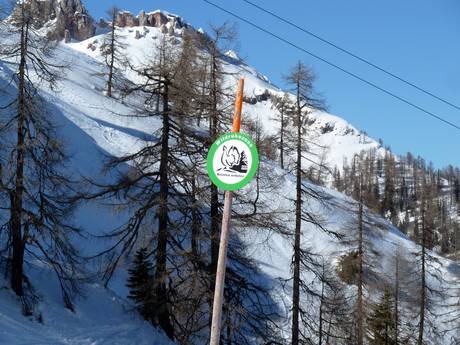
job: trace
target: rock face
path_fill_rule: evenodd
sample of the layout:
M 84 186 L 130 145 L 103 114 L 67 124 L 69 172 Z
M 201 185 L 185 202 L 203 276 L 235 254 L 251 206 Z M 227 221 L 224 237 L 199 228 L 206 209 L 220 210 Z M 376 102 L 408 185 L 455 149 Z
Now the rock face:
M 169 20 L 163 13 L 159 12 L 154 12 L 156 13 L 151 13 L 148 17 L 148 25 L 156 27 L 158 27 L 164 24 L 165 26 L 169 21 Z M 170 19 L 173 20 L 173 18 Z
M 128 27 L 139 26 L 156 27 L 160 28 L 163 26 L 168 26 L 168 28 L 176 29 L 180 29 L 188 25 L 184 24 L 181 18 L 173 15 L 167 15 L 159 11 L 148 13 L 141 11 L 138 16 L 134 16 L 132 13 L 125 11 L 118 13 L 116 20 L 115 25 L 119 27 Z
M 116 21 L 116 26 L 121 27 L 129 27 L 138 26 L 139 24 L 139 19 L 131 14 L 130 12 L 120 12 L 117 14 Z
M 109 24 L 105 19 L 101 18 L 100 19 L 97 25 L 101 28 L 104 29 L 108 28 L 109 26 Z
M 36 29 L 45 29 L 50 38 L 69 42 L 73 39 L 78 40 L 85 40 L 95 35 L 96 25 L 93 19 L 88 13 L 81 0 L 23 0 L 26 5 L 30 7 L 33 19 L 33 24 Z M 147 13 L 143 11 L 136 16 L 127 11 L 122 11 L 116 15 L 115 25 L 119 27 L 133 27 L 137 26 L 154 27 L 160 28 L 161 32 L 174 35 L 175 29 L 189 28 L 180 17 L 158 11 Z M 97 24 L 100 29 L 108 29 L 112 24 L 102 19 Z M 19 14 L 19 10 L 17 7 L 11 17 L 12 23 Z
M 160 27 L 160 32 L 164 34 L 168 33 L 168 29 L 167 28 L 163 23 Z
M 138 16 L 139 26 L 148 26 L 148 22 L 147 17 L 144 11 L 141 11 Z
M 84 40 L 93 36 L 95 32 L 94 20 L 90 16 L 80 0 L 24 0 L 27 6 L 29 6 L 33 17 L 33 24 L 36 29 L 46 28 L 51 38 L 60 40 L 66 38 L 66 29 L 69 33 L 67 37 L 78 40 Z M 20 10 L 16 7 L 11 17 L 13 22 Z
M 71 37 L 70 33 L 68 29 L 66 29 L 65 32 L 64 39 L 65 43 L 70 43 L 71 41 Z

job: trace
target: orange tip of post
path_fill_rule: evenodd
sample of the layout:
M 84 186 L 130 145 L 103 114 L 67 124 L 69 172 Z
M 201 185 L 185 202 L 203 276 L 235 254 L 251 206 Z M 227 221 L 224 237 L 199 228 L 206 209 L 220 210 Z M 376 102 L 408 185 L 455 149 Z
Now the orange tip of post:
M 241 122 L 242 108 L 244 89 L 244 78 L 240 78 L 238 84 L 235 103 L 235 111 L 233 119 L 233 125 L 232 132 L 239 132 L 240 130 Z

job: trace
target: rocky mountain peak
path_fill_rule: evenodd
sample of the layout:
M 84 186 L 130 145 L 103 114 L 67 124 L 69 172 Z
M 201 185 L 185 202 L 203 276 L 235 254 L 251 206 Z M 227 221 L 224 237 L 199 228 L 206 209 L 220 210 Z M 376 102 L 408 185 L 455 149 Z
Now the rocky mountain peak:
M 86 9 L 81 0 L 22 0 L 29 6 L 33 19 L 33 24 L 36 29 L 44 29 L 50 38 L 60 40 L 64 39 L 67 43 L 73 39 L 81 41 L 94 36 L 97 27 L 103 29 L 107 28 L 112 24 L 102 19 L 97 24 Z M 127 11 L 121 11 L 116 15 L 115 25 L 122 28 L 139 26 L 154 27 L 160 28 L 162 32 L 166 33 L 175 29 L 187 28 L 189 25 L 185 23 L 181 17 L 157 10 L 149 13 L 142 11 L 136 16 Z M 14 24 L 15 17 L 19 17 L 19 9 L 17 6 L 10 17 Z
M 123 11 L 118 14 L 116 20 L 115 25 L 119 27 L 132 27 L 136 26 L 157 27 L 159 28 L 163 26 L 166 26 L 179 29 L 187 26 L 180 17 L 170 14 L 159 11 L 156 11 L 148 13 L 142 11 L 135 17 L 131 12 Z
M 94 21 L 80 0 L 25 0 L 31 11 L 33 18 L 33 24 L 36 29 L 42 28 L 46 29 L 49 36 L 54 39 L 69 39 L 84 40 L 93 36 L 95 32 L 95 28 Z M 12 17 L 13 21 L 19 10 L 17 7 L 13 12 Z

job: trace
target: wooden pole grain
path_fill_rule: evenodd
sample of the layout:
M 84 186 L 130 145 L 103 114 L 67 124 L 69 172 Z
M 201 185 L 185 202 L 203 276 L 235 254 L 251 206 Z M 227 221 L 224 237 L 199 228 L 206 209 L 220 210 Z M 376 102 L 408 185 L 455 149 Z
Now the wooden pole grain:
M 210 345 L 219 345 L 220 341 L 223 299 L 225 283 L 225 277 L 228 245 L 230 229 L 231 212 L 233 196 L 233 191 L 226 191 L 225 193 L 224 208 L 222 218 L 221 236 L 220 240 L 218 261 L 217 266 L 214 297 L 212 316 L 212 320 L 210 341 Z M 244 80 L 242 77 L 238 83 L 235 105 L 235 111 L 233 119 L 233 123 L 232 132 L 240 132 L 244 84 Z

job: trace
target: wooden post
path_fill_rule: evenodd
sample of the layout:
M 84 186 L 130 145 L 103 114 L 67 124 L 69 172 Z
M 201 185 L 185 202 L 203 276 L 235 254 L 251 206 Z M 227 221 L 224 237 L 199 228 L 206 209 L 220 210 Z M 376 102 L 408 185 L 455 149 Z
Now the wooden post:
M 220 341 L 223 299 L 225 283 L 225 276 L 227 255 L 230 227 L 231 209 L 232 207 L 233 191 L 226 191 L 225 195 L 223 216 L 222 221 L 221 234 L 216 275 L 214 298 L 213 304 L 211 332 L 210 341 L 210 345 L 219 345 Z M 236 98 L 232 132 L 239 132 L 240 130 L 244 84 L 244 80 L 242 77 L 239 81 Z

